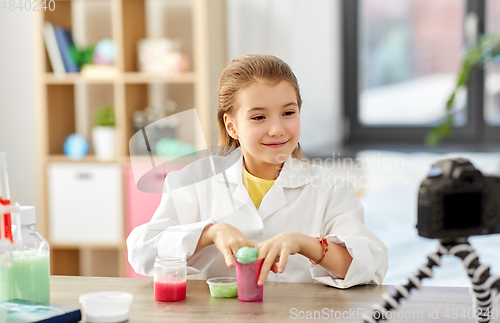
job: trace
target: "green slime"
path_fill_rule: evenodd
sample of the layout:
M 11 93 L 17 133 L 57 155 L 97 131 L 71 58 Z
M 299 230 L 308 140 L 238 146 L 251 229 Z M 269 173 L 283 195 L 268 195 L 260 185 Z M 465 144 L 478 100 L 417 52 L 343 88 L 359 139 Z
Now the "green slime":
M 226 284 L 222 283 L 216 283 L 211 285 L 210 286 L 210 293 L 212 297 L 224 298 L 228 298 L 235 297 L 238 295 L 237 285 L 233 285 L 227 286 Z
M 0 300 L 3 301 L 15 298 L 32 301 L 47 303 L 50 301 L 50 261 L 48 252 L 39 252 L 35 250 L 28 250 L 24 251 L 14 251 L 12 255 L 12 266 L 8 268 L 0 268 Z
M 236 258 L 238 262 L 244 264 L 248 264 L 253 262 L 257 260 L 258 252 L 258 250 L 254 248 L 247 247 L 243 247 L 238 250 L 236 254 Z

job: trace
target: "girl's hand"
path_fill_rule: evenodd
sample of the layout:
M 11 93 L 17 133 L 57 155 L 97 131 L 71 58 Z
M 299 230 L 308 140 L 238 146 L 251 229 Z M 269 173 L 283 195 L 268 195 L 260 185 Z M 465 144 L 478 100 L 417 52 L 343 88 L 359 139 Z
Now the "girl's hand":
M 285 232 L 274 236 L 274 237 L 260 243 L 257 248 L 258 250 L 258 259 L 265 259 L 263 264 L 258 282 L 258 285 L 264 285 L 269 271 L 271 270 L 275 273 L 283 273 L 285 269 L 289 255 L 293 255 L 301 251 L 300 240 L 301 234 L 296 232 Z M 279 261 L 279 267 L 275 265 Z
M 235 257 L 238 250 L 242 247 L 254 247 L 254 243 L 244 235 L 243 235 L 241 231 L 233 226 L 225 223 L 218 223 L 209 227 L 207 231 L 210 240 L 223 255 L 226 263 L 228 267 L 234 267 L 234 262 L 233 257 Z

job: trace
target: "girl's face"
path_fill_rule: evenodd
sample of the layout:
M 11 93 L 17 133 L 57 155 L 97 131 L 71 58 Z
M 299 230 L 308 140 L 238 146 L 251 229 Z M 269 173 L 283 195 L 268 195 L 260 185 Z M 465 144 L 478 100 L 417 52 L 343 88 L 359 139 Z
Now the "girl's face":
M 238 139 L 247 165 L 252 165 L 254 169 L 283 163 L 296 147 L 300 136 L 300 120 L 296 92 L 290 83 L 284 80 L 277 83 L 269 80 L 260 79 L 237 93 L 235 113 L 232 118 L 227 115 L 224 116 L 227 131 L 233 138 Z

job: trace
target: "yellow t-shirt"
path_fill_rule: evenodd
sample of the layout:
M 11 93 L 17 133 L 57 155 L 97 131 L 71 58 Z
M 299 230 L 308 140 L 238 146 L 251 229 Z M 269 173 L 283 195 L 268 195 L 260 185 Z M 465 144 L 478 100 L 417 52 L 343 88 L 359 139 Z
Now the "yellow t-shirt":
M 268 180 L 259 178 L 254 176 L 247 171 L 245 167 L 243 167 L 243 183 L 247 189 L 248 192 L 256 208 L 258 209 L 264 196 L 275 182 L 275 180 Z

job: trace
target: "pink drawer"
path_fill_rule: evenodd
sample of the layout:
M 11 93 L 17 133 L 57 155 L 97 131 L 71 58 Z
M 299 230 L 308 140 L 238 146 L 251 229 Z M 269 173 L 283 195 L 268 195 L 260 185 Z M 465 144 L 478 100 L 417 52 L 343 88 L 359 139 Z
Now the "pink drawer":
M 138 166 L 137 164 L 134 164 L 134 171 L 131 165 L 127 165 L 125 168 L 125 194 L 126 216 L 126 233 L 127 237 L 134 228 L 150 221 L 160 202 L 162 193 L 146 193 L 139 190 L 136 185 L 134 175 L 139 178 L 141 176 L 151 169 L 151 166 L 146 164 Z M 127 261 L 127 267 L 126 271 L 127 277 L 146 277 L 135 273 L 135 272 Z M 173 165 L 165 169 L 167 174 L 169 171 L 182 169 L 183 165 Z M 158 182 L 154 184 L 161 186 L 164 180 L 164 176 L 156 176 L 152 179 Z

